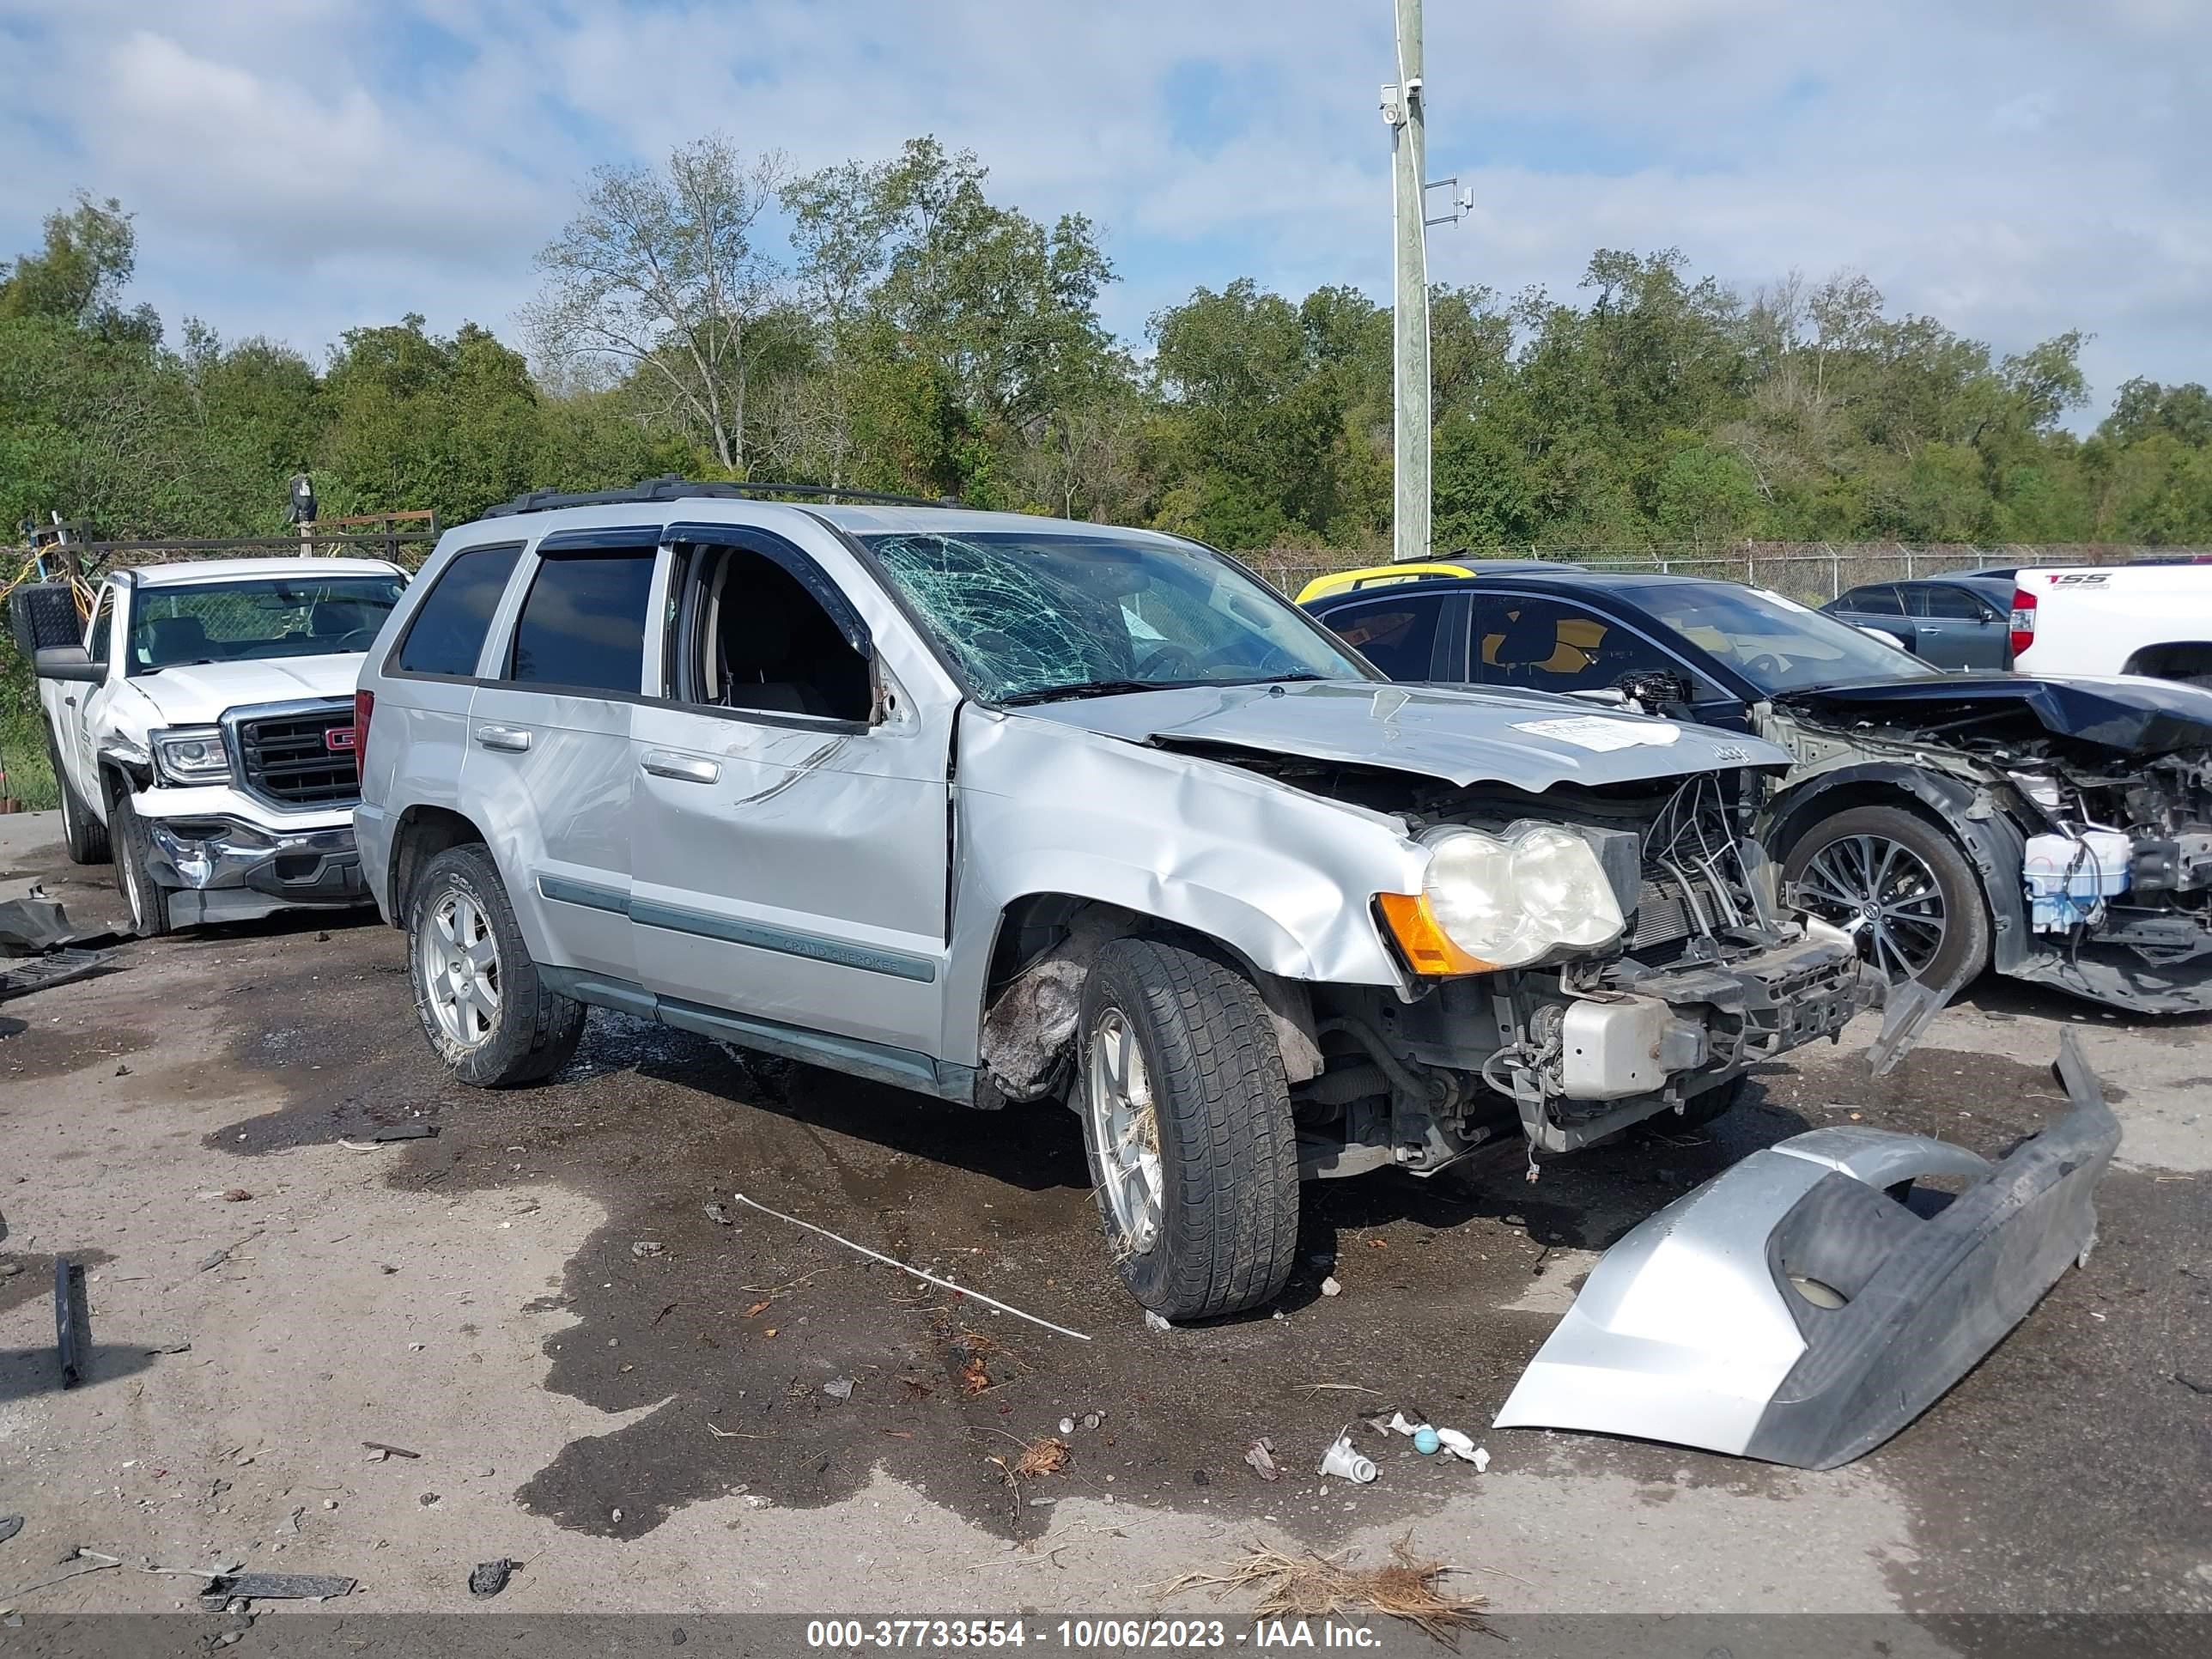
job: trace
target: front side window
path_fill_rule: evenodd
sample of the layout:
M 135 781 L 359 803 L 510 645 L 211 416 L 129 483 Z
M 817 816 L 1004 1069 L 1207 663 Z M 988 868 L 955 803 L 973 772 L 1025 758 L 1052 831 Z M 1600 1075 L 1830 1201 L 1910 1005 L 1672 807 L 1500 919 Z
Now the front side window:
M 1948 586 L 1936 586 L 1913 590 L 1917 599 L 1912 614 L 1933 619 L 1976 622 L 1984 620 L 1988 613 L 1974 596 L 1964 589 Z
M 412 674 L 467 678 L 474 676 L 491 621 L 520 551 L 519 544 L 474 549 L 458 555 L 445 568 L 416 609 L 392 667 Z
M 640 691 L 647 615 L 655 556 L 652 550 L 556 554 L 543 559 L 518 616 L 507 678 L 512 682 L 635 694 Z
M 749 549 L 702 546 L 686 555 L 672 608 L 670 692 L 678 702 L 754 713 L 799 714 L 856 723 L 868 721 L 874 699 L 869 664 L 805 583 L 775 559 Z
M 128 670 L 133 674 L 181 666 L 265 659 L 356 653 L 368 650 L 404 589 L 404 577 L 392 574 L 323 577 L 288 575 L 190 585 L 141 586 L 136 593 L 130 633 Z
M 896 588 L 983 699 L 1003 704 L 1182 686 L 1244 684 L 1281 679 L 1371 678 L 1370 674 L 1288 600 L 1225 559 L 1195 546 L 1135 534 L 996 532 L 878 535 L 863 538 Z
M 1681 665 L 1628 627 L 1565 602 L 1536 596 L 1483 596 L 1477 604 L 1476 624 L 1483 682 L 1562 694 L 1614 688 L 1626 679 L 1649 672 L 1681 673 Z
M 1433 677 L 1434 651 L 1444 599 L 1432 594 L 1417 599 L 1390 599 L 1339 607 L 1322 618 L 1330 629 L 1395 681 L 1427 681 Z

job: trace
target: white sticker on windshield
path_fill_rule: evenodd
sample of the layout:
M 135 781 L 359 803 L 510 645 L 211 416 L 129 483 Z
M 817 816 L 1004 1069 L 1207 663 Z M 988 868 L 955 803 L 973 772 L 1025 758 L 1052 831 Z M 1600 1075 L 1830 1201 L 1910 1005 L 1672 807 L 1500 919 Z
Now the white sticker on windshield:
M 1602 753 L 1638 746 L 1667 746 L 1679 740 L 1680 727 L 1666 722 L 1642 723 L 1597 716 L 1588 716 L 1515 723 L 1514 729 Z

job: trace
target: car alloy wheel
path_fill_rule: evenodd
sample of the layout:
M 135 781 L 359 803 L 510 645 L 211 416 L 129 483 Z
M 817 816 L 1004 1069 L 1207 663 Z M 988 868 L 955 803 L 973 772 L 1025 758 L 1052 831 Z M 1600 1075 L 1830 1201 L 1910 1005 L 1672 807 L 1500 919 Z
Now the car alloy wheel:
M 434 1015 L 446 1037 L 465 1048 L 476 1048 L 488 1040 L 498 1022 L 501 1007 L 500 959 L 489 917 L 471 896 L 456 889 L 441 895 L 417 942 L 418 965 Z
M 1814 854 L 1796 882 L 1798 894 L 1813 913 L 1854 934 L 1863 953 L 1893 982 L 1920 977 L 1935 960 L 1943 946 L 1947 921 L 1945 902 L 1935 872 L 1916 852 L 1898 842 L 1869 833 L 1840 837 Z
M 1086 1102 L 1103 1192 L 1123 1245 L 1133 1255 L 1149 1251 L 1158 1236 L 1162 1214 L 1163 1181 L 1158 1125 L 1152 1084 L 1142 1051 L 1131 1023 L 1119 1007 L 1110 1006 L 1101 1012 L 1091 1034 Z

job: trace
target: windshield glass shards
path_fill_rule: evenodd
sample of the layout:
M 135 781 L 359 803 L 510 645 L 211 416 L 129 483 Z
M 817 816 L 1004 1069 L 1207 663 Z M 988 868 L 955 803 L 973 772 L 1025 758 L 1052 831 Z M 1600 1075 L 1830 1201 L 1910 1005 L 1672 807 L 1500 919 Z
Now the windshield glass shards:
M 1285 599 L 1231 562 L 1196 547 L 1132 535 L 1051 533 L 896 534 L 863 538 L 886 572 L 983 699 L 1002 703 L 1194 685 L 1249 684 L 1269 679 L 1371 678 L 1373 675 Z

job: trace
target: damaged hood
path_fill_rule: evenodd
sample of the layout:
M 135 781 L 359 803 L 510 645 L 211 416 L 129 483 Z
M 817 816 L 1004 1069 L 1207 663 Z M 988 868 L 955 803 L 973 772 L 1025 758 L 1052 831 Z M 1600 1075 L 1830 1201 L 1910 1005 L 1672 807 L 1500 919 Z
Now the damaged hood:
M 2212 690 L 2136 676 L 2052 678 L 1995 673 L 1985 675 L 1953 674 L 1778 693 L 1775 702 L 1826 722 L 1844 726 L 1859 722 L 1917 730 L 1933 739 L 2007 719 L 2031 720 L 2048 734 L 2102 744 L 2125 755 L 2148 756 L 2212 746 Z
M 1466 690 L 1334 680 L 1171 689 L 1032 706 L 1021 714 L 1164 749 L 1200 754 L 1224 750 L 1376 768 L 1433 777 L 1462 787 L 1492 782 L 1534 793 L 1564 783 L 1599 786 L 1753 767 L 1784 769 L 1787 751 L 1750 736 L 1631 714 L 1572 697 L 1488 689 Z
M 177 666 L 132 675 L 127 683 L 152 702 L 164 723 L 173 725 L 211 722 L 233 708 L 320 698 L 351 697 L 356 690 L 363 654 L 348 653 Z

